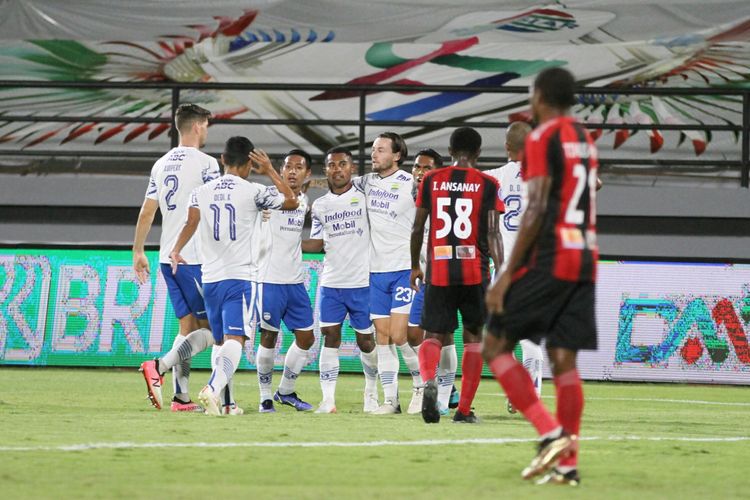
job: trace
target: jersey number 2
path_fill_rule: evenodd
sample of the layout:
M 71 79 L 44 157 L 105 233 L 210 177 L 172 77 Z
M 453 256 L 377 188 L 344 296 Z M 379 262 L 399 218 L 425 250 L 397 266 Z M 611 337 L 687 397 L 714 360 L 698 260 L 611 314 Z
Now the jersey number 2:
M 589 175 L 590 173 L 583 164 L 578 163 L 573 166 L 573 176 L 577 182 L 565 213 L 565 222 L 569 224 L 580 225 L 584 223 L 585 216 L 584 211 L 579 207 L 587 182 L 592 200 L 595 195 L 597 175 Z M 594 203 L 590 203 L 591 210 L 591 224 L 595 223 L 595 214 L 593 210 Z
M 455 200 L 455 221 L 451 219 L 451 215 L 448 210 L 451 204 L 451 198 L 445 197 L 437 198 L 437 218 L 443 222 L 443 226 L 437 230 L 435 235 L 437 239 L 441 239 L 447 236 L 452 231 L 456 237 L 463 240 L 469 238 L 472 232 L 472 223 L 470 218 L 473 210 L 473 200 L 469 199 L 459 198 Z
M 179 186 L 179 178 L 175 175 L 169 175 L 164 178 L 164 185 L 169 189 L 165 196 L 165 200 L 168 212 L 176 209 L 177 205 L 170 202 L 173 196 L 174 196 Z

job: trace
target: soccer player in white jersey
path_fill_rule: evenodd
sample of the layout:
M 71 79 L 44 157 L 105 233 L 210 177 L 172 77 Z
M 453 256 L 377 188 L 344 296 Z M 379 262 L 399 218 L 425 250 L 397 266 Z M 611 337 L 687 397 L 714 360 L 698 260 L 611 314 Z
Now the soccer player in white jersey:
M 225 169 L 225 175 L 193 190 L 187 220 L 169 256 L 175 272 L 185 260 L 181 252 L 196 230 L 200 232 L 203 263 L 203 286 L 207 315 L 216 344 L 220 345 L 215 366 L 207 384 L 199 393 L 199 399 L 209 415 L 220 415 L 220 393 L 232 378 L 240 362 L 245 340 L 256 326 L 257 314 L 256 294 L 251 282 L 251 245 L 260 211 L 264 209 L 294 210 L 298 205 L 295 195 L 274 169 L 268 156 L 262 150 L 254 150 L 252 143 L 246 137 L 232 137 L 227 141 L 222 158 Z M 269 177 L 275 186 L 266 186 L 245 180 L 251 170 Z M 253 169 L 251 161 L 258 167 Z
M 503 241 L 504 255 L 504 262 L 508 262 L 516 239 L 518 228 L 527 203 L 524 183 L 521 178 L 521 163 L 526 136 L 531 132 L 531 128 L 526 122 L 514 122 L 507 128 L 505 147 L 510 162 L 503 167 L 486 171 L 485 173 L 497 179 L 500 185 L 500 191 L 498 195 L 505 205 L 506 211 L 502 219 L 500 228 Z M 522 352 L 522 361 L 524 366 L 533 380 L 537 395 L 541 397 L 542 385 L 543 355 L 541 346 L 528 339 L 519 341 Z M 507 406 L 509 412 L 515 413 L 515 410 L 508 401 Z
M 297 209 L 290 211 L 272 210 L 264 212 L 260 228 L 260 247 L 258 269 L 258 280 L 260 284 L 258 294 L 261 330 L 261 339 L 256 355 L 256 364 L 260 390 L 260 413 L 275 412 L 273 401 L 294 407 L 298 411 L 312 410 L 312 406 L 298 397 L 295 389 L 296 379 L 307 361 L 309 348 L 314 344 L 313 323 L 313 312 L 304 282 L 301 244 L 304 222 L 309 209 L 308 197 L 301 191 L 303 183 L 311 176 L 311 157 L 305 151 L 294 149 L 287 153 L 280 171 L 281 177 L 293 191 L 299 203 Z M 294 333 L 295 339 L 286 354 L 282 379 L 278 389 L 272 396 L 272 382 L 275 348 L 282 321 Z
M 377 384 L 377 372 L 378 366 L 372 332 L 369 302 L 369 265 L 370 233 L 365 198 L 362 192 L 352 185 L 351 178 L 354 167 L 351 154 L 345 147 L 334 147 L 326 153 L 326 175 L 331 191 L 314 201 L 312 208 L 312 228 L 309 240 L 302 241 L 302 249 L 306 252 L 319 252 L 324 249 L 325 253 L 322 275 L 320 279 L 320 325 L 324 340 L 319 362 L 320 378 L 323 399 L 316 413 L 336 413 L 335 390 L 339 369 L 339 348 L 341 344 L 341 330 L 343 322 L 348 313 L 350 325 L 354 330 L 365 377 L 364 412 L 370 413 L 378 409 Z
M 415 293 L 410 286 L 410 237 L 416 211 L 413 195 L 413 176 L 398 167 L 407 159 L 407 145 L 397 133 L 385 132 L 377 137 L 373 143 L 371 155 L 373 172 L 354 179 L 352 184 L 365 193 L 367 208 L 371 231 L 370 262 L 370 306 L 377 336 L 378 369 L 384 392 L 384 403 L 373 414 L 392 414 L 401 412 L 398 395 L 398 379 L 399 361 L 396 353 L 391 346 L 395 344 L 399 348 L 412 376 L 413 384 L 413 395 L 407 413 L 420 413 L 423 392 L 417 352 L 407 341 L 408 319 L 412 301 Z
M 459 400 L 459 394 L 454 384 L 458 361 L 455 345 L 452 338 L 448 338 L 443 346 L 437 371 L 438 393 L 438 403 L 441 415 L 449 414 L 449 408 L 457 408 Z M 411 172 L 414 179 L 414 198 L 425 174 L 432 170 L 443 166 L 443 160 L 440 154 L 433 149 L 427 148 L 416 153 Z M 419 291 L 415 294 L 410 311 L 408 323 L 408 342 L 416 351 L 424 338 L 424 330 L 419 326 L 424 303 L 424 293 L 425 287 L 420 287 Z M 429 220 L 425 226 L 425 234 L 420 259 L 423 271 L 426 269 L 427 247 L 429 232 Z
M 214 343 L 209 330 L 203 298 L 201 294 L 201 269 L 196 240 L 189 240 L 184 251 L 185 264 L 173 275 L 169 267 L 169 253 L 186 218 L 189 199 L 193 189 L 220 176 L 217 160 L 199 150 L 205 144 L 210 111 L 192 104 L 183 104 L 176 109 L 175 123 L 179 136 L 179 145 L 168 152 L 154 164 L 136 227 L 133 248 L 133 267 L 138 281 L 143 284 L 149 279 L 150 269 L 144 246 L 157 210 L 161 210 L 162 218 L 159 259 L 161 273 L 166 283 L 173 308 L 179 320 L 179 334 L 175 337 L 172 349 L 161 358 L 144 362 L 140 368 L 146 381 L 149 399 L 158 410 L 162 407 L 163 374 L 171 368 L 173 372 L 174 397 L 171 404 L 171 411 L 202 411 L 201 407 L 190 400 L 188 385 L 191 357 Z

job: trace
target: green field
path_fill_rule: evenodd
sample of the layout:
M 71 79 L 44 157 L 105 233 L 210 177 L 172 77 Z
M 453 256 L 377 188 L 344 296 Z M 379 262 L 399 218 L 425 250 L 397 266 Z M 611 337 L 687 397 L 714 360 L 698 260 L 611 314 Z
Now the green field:
M 520 416 L 507 414 L 498 386 L 493 379 L 482 380 L 475 403 L 476 413 L 483 419 L 480 425 L 456 425 L 445 419 L 438 425 L 425 425 L 418 415 L 373 416 L 361 414 L 361 376 L 342 376 L 338 382 L 336 415 L 299 414 L 285 406 L 275 414 L 258 414 L 255 372 L 238 373 L 235 385 L 238 402 L 247 409 L 245 416 L 221 418 L 153 410 L 146 401 L 143 380 L 135 370 L 2 368 L 0 372 L 0 490 L 3 498 L 213 498 L 221 495 L 226 498 L 501 498 L 749 498 L 750 389 L 746 387 L 586 383 L 586 398 L 580 462 L 582 485 L 576 488 L 548 485 L 538 486 L 520 480 L 519 472 L 533 456 L 533 430 Z M 299 394 L 317 404 L 320 393 L 315 373 L 304 373 L 298 382 Z M 194 394 L 209 373 L 197 370 L 192 376 Z M 410 385 L 402 375 L 402 401 L 408 405 Z M 545 395 L 553 395 L 553 386 L 545 383 Z

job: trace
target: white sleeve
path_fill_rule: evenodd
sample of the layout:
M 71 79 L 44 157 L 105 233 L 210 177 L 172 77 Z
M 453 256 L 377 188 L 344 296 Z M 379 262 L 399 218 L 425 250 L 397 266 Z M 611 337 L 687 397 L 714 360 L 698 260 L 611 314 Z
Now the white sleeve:
M 362 192 L 365 192 L 365 186 L 367 182 L 367 177 L 366 175 L 364 176 L 359 176 L 352 178 L 351 182 L 356 189 Z
M 285 196 L 279 192 L 275 186 L 268 186 L 259 190 L 255 197 L 256 206 L 260 209 L 280 209 L 285 200 Z
M 199 188 L 196 188 L 191 192 L 189 204 L 189 208 L 199 208 L 198 199 L 198 192 Z
M 311 213 L 311 226 L 310 239 L 314 239 L 318 240 L 323 239 L 324 226 L 314 206 Z
M 208 166 L 204 167 L 201 172 L 202 178 L 204 184 L 209 182 L 219 177 L 220 175 L 220 171 L 218 163 L 215 158 L 211 157 Z
M 148 186 L 146 191 L 145 198 L 154 200 L 158 200 L 158 187 L 152 171 L 152 173 L 149 178 Z

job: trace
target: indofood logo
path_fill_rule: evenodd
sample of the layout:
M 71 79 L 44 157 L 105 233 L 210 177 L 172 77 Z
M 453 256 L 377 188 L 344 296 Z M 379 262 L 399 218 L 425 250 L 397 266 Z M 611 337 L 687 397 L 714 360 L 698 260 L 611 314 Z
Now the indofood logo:
M 745 330 L 750 322 L 750 288 L 746 284 L 744 298 L 716 296 L 680 296 L 668 298 L 627 298 L 621 302 L 615 359 L 616 363 L 640 363 L 652 365 L 666 365 L 672 356 L 679 355 L 686 367 L 707 368 L 718 368 L 731 359 L 731 352 L 737 357 L 736 369 L 750 369 L 750 349 Z M 650 345 L 633 344 L 633 335 L 654 326 L 657 330 L 662 327 L 662 342 Z
M 356 217 L 362 217 L 362 208 L 355 210 L 348 210 L 338 211 L 330 215 L 325 215 L 325 219 L 324 223 L 339 221 Z

